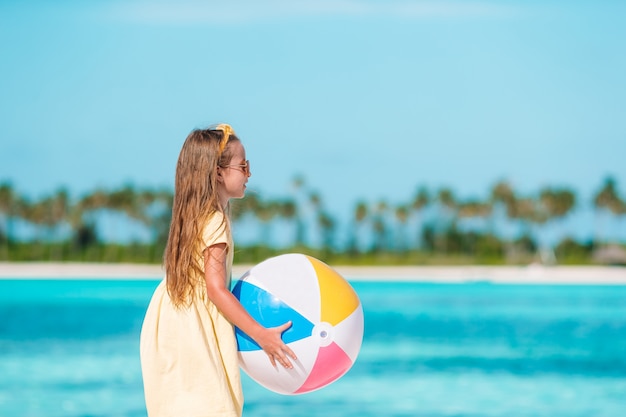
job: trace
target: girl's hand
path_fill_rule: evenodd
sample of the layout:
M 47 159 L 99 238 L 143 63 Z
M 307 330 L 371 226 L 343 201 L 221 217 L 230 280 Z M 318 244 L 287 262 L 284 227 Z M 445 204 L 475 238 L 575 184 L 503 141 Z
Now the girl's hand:
M 292 369 L 293 366 L 289 358 L 297 360 L 295 353 L 283 342 L 281 336 L 284 331 L 291 327 L 292 323 L 291 321 L 279 326 L 271 328 L 265 328 L 258 338 L 257 342 L 268 356 L 272 366 L 276 367 L 277 362 L 287 369 Z
M 297 361 L 296 354 L 281 340 L 281 334 L 293 325 L 291 321 L 273 328 L 265 328 L 252 318 L 226 286 L 226 259 L 227 247 L 225 243 L 218 243 L 208 247 L 204 250 L 205 272 L 205 278 L 208 297 L 230 322 L 252 337 L 265 352 L 268 356 L 271 363 L 275 367 L 277 362 L 287 369 L 293 368 L 290 358 Z

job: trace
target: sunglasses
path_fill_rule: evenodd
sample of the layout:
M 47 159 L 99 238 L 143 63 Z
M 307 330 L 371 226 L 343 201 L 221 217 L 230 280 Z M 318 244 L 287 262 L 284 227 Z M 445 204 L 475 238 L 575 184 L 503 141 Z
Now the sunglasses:
M 227 165 L 222 166 L 222 168 L 240 168 L 242 172 L 246 175 L 250 176 L 250 164 L 249 160 L 246 160 L 243 164 Z

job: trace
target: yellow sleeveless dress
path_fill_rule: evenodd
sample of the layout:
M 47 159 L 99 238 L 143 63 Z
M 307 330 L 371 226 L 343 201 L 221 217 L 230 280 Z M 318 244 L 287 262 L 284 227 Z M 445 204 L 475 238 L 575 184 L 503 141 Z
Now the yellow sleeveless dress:
M 187 417 L 242 416 L 243 398 L 237 354 L 237 346 L 233 327 L 207 297 L 204 280 L 198 287 L 189 308 L 175 309 L 171 302 L 163 279 L 155 290 L 145 316 L 140 337 L 140 354 L 146 404 L 149 417 Z M 214 214 L 204 229 L 203 238 L 205 248 L 217 243 L 228 244 L 227 263 L 227 285 L 229 289 L 233 255 L 233 243 L 229 228 L 222 222 L 224 215 L 218 212 Z

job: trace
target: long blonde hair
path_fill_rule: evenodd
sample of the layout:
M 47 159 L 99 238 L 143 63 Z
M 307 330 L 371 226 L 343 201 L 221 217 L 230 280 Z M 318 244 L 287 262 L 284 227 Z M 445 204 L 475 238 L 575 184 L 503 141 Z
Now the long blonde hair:
M 203 276 L 203 267 L 198 261 L 203 258 L 201 245 L 203 228 L 211 215 L 218 211 L 226 214 L 220 204 L 217 189 L 217 167 L 228 165 L 232 157 L 227 144 L 238 139 L 229 125 L 219 125 L 214 128 L 193 130 L 187 137 L 183 145 L 177 162 L 171 224 L 164 254 L 164 265 L 167 289 L 173 304 L 177 307 L 187 305 L 193 292 Z

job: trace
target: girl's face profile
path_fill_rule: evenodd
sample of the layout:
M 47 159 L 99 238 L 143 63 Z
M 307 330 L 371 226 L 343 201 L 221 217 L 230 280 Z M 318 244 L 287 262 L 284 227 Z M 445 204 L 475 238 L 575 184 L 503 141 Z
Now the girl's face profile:
M 240 141 L 233 141 L 228 144 L 232 157 L 228 165 L 224 166 L 218 167 L 218 192 L 223 206 L 232 198 L 243 198 L 245 194 L 246 184 L 251 175 L 249 163 L 246 158 L 245 148 Z

